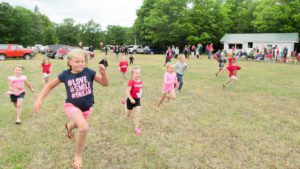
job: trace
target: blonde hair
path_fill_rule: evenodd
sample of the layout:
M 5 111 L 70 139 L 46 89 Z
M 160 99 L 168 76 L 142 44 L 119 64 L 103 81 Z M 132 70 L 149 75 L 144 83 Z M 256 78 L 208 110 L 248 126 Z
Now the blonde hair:
M 68 61 L 74 58 L 75 57 L 79 57 L 77 56 L 84 57 L 85 61 L 85 64 L 87 67 L 88 61 L 89 56 L 87 51 L 80 49 L 76 49 L 71 51 L 67 54 L 67 61 Z M 67 63 L 70 69 L 72 69 L 68 62 Z
M 179 60 L 183 58 L 185 59 L 185 56 L 184 55 L 180 55 L 178 58 Z
M 167 69 L 172 66 L 174 69 L 175 65 L 171 63 L 167 63 L 166 66 Z
M 130 73 L 131 71 L 131 76 L 134 74 L 135 70 L 141 70 L 139 66 L 134 66 L 133 68 L 132 66 Z

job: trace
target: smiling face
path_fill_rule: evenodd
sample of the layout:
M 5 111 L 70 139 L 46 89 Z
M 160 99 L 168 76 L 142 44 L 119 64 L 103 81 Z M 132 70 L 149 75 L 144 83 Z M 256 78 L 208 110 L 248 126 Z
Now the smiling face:
M 169 65 L 167 68 L 167 72 L 169 73 L 173 73 L 174 71 L 174 66 L 173 65 Z
M 16 76 L 20 76 L 22 74 L 23 70 L 23 68 L 21 67 L 15 67 L 13 70 L 14 75 Z
M 86 65 L 85 58 L 84 56 L 75 56 L 69 59 L 68 60 L 68 64 L 70 67 L 72 72 L 75 73 L 79 73 L 84 69 Z
M 134 69 L 132 75 L 132 79 L 136 81 L 142 80 L 141 79 L 141 70 L 139 69 Z

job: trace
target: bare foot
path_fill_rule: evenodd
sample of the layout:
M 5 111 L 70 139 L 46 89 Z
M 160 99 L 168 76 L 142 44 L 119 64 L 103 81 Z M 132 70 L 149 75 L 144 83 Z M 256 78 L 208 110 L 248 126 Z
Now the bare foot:
M 73 134 L 72 130 L 69 130 L 68 123 L 67 124 L 66 122 L 65 127 L 67 130 L 67 135 L 69 139 L 73 139 L 74 137 L 74 132 Z

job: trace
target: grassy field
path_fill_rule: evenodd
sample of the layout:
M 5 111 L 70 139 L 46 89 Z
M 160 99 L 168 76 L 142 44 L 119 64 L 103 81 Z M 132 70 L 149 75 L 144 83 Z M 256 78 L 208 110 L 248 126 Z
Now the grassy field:
M 94 88 L 95 100 L 94 111 L 89 120 L 90 128 L 83 158 L 83 164 L 85 169 L 141 169 L 148 168 L 152 169 L 197 168 L 226 168 L 246 169 L 250 168 L 265 169 L 283 168 L 294 169 L 300 168 L 300 65 L 292 65 L 255 62 L 237 61 L 242 68 L 238 73 L 240 80 L 236 83 L 223 90 L 221 85 L 228 79 L 228 71 L 217 78 L 213 75 L 217 69 L 217 64 L 214 60 L 200 59 L 202 60 L 191 59 L 187 61 L 189 68 L 184 77 L 183 91 L 178 97 L 176 101 L 164 103 L 160 111 L 156 111 L 155 106 L 161 93 L 162 80 L 165 70 L 162 65 L 164 60 L 163 55 L 137 55 L 135 63 L 141 66 L 143 83 L 142 110 L 142 124 L 143 134 L 138 138 L 133 132 L 133 121 L 126 120 L 124 116 L 124 108 L 120 101 L 124 97 L 127 81 L 121 81 L 117 66 L 111 54 L 108 56 L 109 64 L 108 72 L 110 79 L 110 85 L 105 88 L 95 83 Z M 68 140 L 64 126 L 67 120 L 63 110 L 63 103 L 66 96 L 64 86 L 60 85 L 45 99 L 41 112 L 37 114 L 33 112 L 33 104 L 39 92 L 43 86 L 41 70 L 38 68 L 44 55 L 38 55 L 29 61 L 23 60 L 8 60 L 0 62 L 1 71 L 0 86 L 0 169 L 58 169 L 71 168 L 71 161 L 74 153 L 75 143 Z M 7 77 L 12 74 L 12 68 L 16 65 L 23 65 L 25 69 L 24 73 L 35 90 L 34 94 L 27 91 L 23 114 L 23 123 L 20 127 L 15 125 L 15 110 L 8 97 L 1 94 L 7 90 Z M 53 67 L 52 78 L 57 76 L 61 71 L 67 68 L 65 60 L 51 60 Z M 96 57 L 90 61 L 89 66 L 96 70 L 99 60 L 103 57 L 103 53 L 96 52 Z

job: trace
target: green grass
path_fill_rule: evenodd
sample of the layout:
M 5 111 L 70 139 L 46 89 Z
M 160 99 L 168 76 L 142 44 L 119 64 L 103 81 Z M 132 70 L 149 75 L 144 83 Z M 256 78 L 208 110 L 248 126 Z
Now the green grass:
M 126 81 L 121 81 L 117 66 L 111 53 L 108 57 L 109 63 L 108 73 L 110 80 L 110 85 L 105 88 L 94 83 L 95 100 L 94 111 L 89 120 L 90 128 L 86 145 L 84 151 L 84 168 L 92 169 L 99 168 L 124 168 L 133 169 L 148 168 L 152 169 L 165 168 L 252 168 L 300 168 L 300 88 L 299 65 L 238 61 L 242 68 L 238 73 L 239 81 L 223 90 L 221 85 L 228 79 L 228 71 L 217 78 L 213 75 L 217 69 L 217 63 L 213 60 L 208 60 L 204 58 L 200 60 L 192 59 L 188 60 L 189 69 L 184 78 L 183 93 L 179 95 L 176 101 L 165 102 L 161 111 L 156 111 L 155 106 L 161 93 L 162 80 L 165 70 L 162 66 L 164 59 L 162 55 L 136 55 L 135 64 L 141 65 L 143 85 L 142 110 L 142 136 L 136 137 L 133 131 L 133 121 L 124 119 L 124 108 L 120 101 L 125 95 Z M 1 62 L 0 90 L 1 94 L 7 90 L 7 77 L 11 75 L 13 66 L 22 64 L 25 68 L 24 73 L 34 88 L 36 93 L 27 92 L 24 105 L 23 124 L 19 126 L 14 125 L 15 115 L 15 110 L 8 97 L 0 95 L 0 169 L 37 169 L 70 168 L 75 144 L 67 139 L 64 127 L 67 119 L 63 111 L 63 103 L 66 96 L 64 86 L 60 84 L 45 100 L 41 111 L 38 115 L 32 111 L 35 99 L 43 86 L 41 72 L 38 68 L 44 56 L 38 55 L 29 61 L 23 60 L 8 60 Z M 67 68 L 65 61 L 59 60 L 51 60 L 53 67 L 52 78 L 57 76 L 61 71 Z M 105 54 L 96 51 L 96 58 L 90 61 L 89 66 L 95 70 L 99 61 Z

